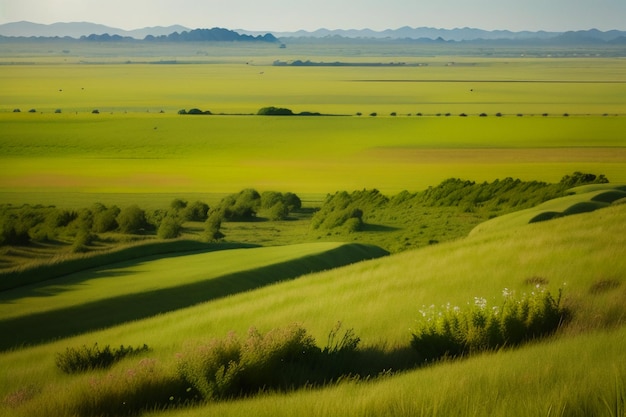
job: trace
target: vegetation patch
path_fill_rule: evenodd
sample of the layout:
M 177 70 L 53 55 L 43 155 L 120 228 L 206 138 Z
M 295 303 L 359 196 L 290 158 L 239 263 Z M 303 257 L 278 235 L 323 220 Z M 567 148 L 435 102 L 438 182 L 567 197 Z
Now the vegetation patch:
M 614 279 L 602 279 L 595 282 L 590 286 L 589 291 L 590 294 L 598 294 L 608 292 L 616 289 L 621 286 L 621 281 Z
M 267 390 L 285 390 L 314 383 L 318 384 L 338 378 L 342 368 L 341 363 L 347 356 L 355 353 L 360 340 L 351 329 L 347 330 L 339 340 L 336 339 L 341 326 L 341 322 L 329 333 L 329 345 L 320 349 L 304 328 L 297 324 L 284 328 L 274 329 L 262 335 L 256 328 L 251 328 L 245 338 L 241 339 L 233 332 L 223 339 L 215 339 L 206 344 L 191 348 L 179 355 L 178 369 L 180 376 L 198 392 L 206 400 L 218 400 L 257 393 Z
M 112 348 L 108 345 L 101 349 L 96 342 L 92 347 L 84 345 L 79 348 L 74 348 L 68 347 L 65 352 L 57 354 L 55 362 L 57 367 L 65 373 L 70 374 L 82 372 L 97 369 L 106 368 L 126 357 L 135 355 L 149 351 L 149 347 L 145 344 L 143 346 L 135 348 L 128 346 L 121 345 L 118 349 Z
M 454 358 L 500 348 L 519 345 L 524 342 L 554 333 L 569 316 L 569 312 L 561 304 L 561 290 L 556 298 L 549 291 L 542 289 L 518 297 L 506 288 L 503 292 L 504 301 L 500 306 L 488 307 L 486 298 L 475 297 L 473 304 L 463 309 L 448 305 L 439 310 L 432 306 L 421 310 L 422 317 L 413 333 L 412 346 L 418 353 L 422 361 L 431 361 L 446 357 Z

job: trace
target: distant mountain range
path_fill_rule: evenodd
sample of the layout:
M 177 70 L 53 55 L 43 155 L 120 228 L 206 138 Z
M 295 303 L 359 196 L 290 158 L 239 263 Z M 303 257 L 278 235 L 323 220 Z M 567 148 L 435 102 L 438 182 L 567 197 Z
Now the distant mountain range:
M 99 35 L 105 34 L 142 39 L 149 35 L 156 36 L 167 35 L 177 32 L 188 31 L 191 29 L 178 25 L 164 27 L 158 26 L 127 31 L 122 29 L 86 22 L 56 23 L 48 25 L 23 21 L 0 25 L 0 35 L 10 37 L 68 37 L 77 38 L 94 34 Z
M 498 30 L 490 31 L 473 28 L 442 29 L 426 27 L 411 28 L 407 26 L 402 28 L 379 31 L 374 31 L 370 29 L 354 30 L 335 30 L 321 29 L 311 32 L 304 31 L 290 32 L 270 32 L 278 38 L 315 38 L 334 37 L 372 39 L 426 39 L 452 41 L 500 40 L 528 40 L 551 39 L 566 35 L 571 36 L 583 36 L 608 42 L 621 37 L 626 37 L 626 31 L 619 31 L 615 30 L 604 32 L 595 29 L 573 32 L 522 31 L 516 32 L 505 30 Z M 239 31 L 243 33 L 254 34 L 257 32 Z
M 626 31 L 613 30 L 604 32 L 595 29 L 569 32 L 525 31 L 515 32 L 504 30 L 489 31 L 472 28 L 441 29 L 425 27 L 414 28 L 408 27 L 378 31 L 368 29 L 356 30 L 336 30 L 320 29 L 315 31 L 279 32 L 272 31 L 264 32 L 215 28 L 211 29 L 190 29 L 179 25 L 164 27 L 149 27 L 133 30 L 125 30 L 87 22 L 57 23 L 47 25 L 28 22 L 16 22 L 0 25 L 0 36 L 9 37 L 43 37 L 47 38 L 62 37 L 96 41 L 144 40 L 153 41 L 245 41 L 286 42 L 306 41 L 315 42 L 347 40 L 352 42 L 370 40 L 408 42 L 459 42 L 512 44 L 525 43 L 570 45 L 583 44 L 590 45 L 615 44 L 622 45 L 626 44 Z

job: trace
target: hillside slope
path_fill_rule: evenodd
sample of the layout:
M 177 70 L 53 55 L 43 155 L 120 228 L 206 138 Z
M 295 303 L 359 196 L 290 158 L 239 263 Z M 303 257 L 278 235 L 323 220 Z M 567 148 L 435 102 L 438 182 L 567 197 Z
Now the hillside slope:
M 243 335 L 252 325 L 263 331 L 299 322 L 319 341 L 325 340 L 329 330 L 339 319 L 361 338 L 361 347 L 381 372 L 403 369 L 408 372 L 369 382 L 349 382 L 321 390 L 305 389 L 289 395 L 275 394 L 181 411 L 170 415 L 326 415 L 364 416 L 369 415 L 440 416 L 449 415 L 508 416 L 564 415 L 573 416 L 596 415 L 609 407 L 623 413 L 626 375 L 625 329 L 626 269 L 626 205 L 619 205 L 588 213 L 472 236 L 466 239 L 321 272 L 146 319 L 31 348 L 2 353 L 0 357 L 0 397 L 8 398 L 23 387 L 38 387 L 27 403 L 30 410 L 63 410 L 63 406 L 79 399 L 74 390 L 88 390 L 96 375 L 61 378 L 53 365 L 54 355 L 69 346 L 85 344 L 140 345 L 146 342 L 153 350 L 149 355 L 160 372 L 168 373 L 175 368 L 177 354 L 187 345 L 233 332 Z M 490 306 L 499 303 L 503 290 L 520 293 L 534 291 L 539 284 L 555 292 L 561 287 L 565 303 L 573 312 L 572 320 L 555 338 L 518 349 L 482 355 L 466 361 L 457 361 L 410 371 L 399 358 L 410 356 L 410 332 L 424 307 L 473 304 L 475 297 L 483 297 Z M 101 376 L 132 372 L 139 359 L 128 359 Z

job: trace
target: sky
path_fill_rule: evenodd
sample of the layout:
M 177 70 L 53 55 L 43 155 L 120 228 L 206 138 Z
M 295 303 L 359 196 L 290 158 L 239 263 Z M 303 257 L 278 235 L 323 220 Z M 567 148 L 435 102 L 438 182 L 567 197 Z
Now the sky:
M 218 27 L 264 31 L 285 31 L 326 29 L 360 29 L 369 28 L 375 30 L 394 29 L 405 26 L 416 27 L 456 28 L 469 27 L 488 30 L 505 29 L 514 31 L 529 30 L 559 31 L 595 29 L 604 30 L 626 30 L 626 0 L 65 0 L 64 0 L 0 0 L 0 24 L 19 21 L 28 21 L 48 24 L 58 22 L 92 22 L 128 30 L 152 26 L 166 26 L 178 24 L 191 28 L 207 28 Z

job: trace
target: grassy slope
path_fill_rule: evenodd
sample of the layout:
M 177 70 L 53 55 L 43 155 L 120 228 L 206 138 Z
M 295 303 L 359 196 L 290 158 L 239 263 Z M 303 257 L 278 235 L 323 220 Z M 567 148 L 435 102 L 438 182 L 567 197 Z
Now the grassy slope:
M 163 258 L 157 256 L 113 264 L 69 275 L 37 285 L 29 285 L 0 293 L 0 333 L 12 335 L 0 342 L 0 348 L 7 348 L 87 331 L 174 310 L 205 301 L 217 299 L 324 269 L 329 269 L 365 259 L 386 255 L 380 248 L 356 244 L 314 243 L 278 247 L 239 249 L 174 256 Z
M 496 303 L 503 288 L 519 291 L 532 291 L 535 277 L 543 277 L 551 290 L 564 287 L 566 301 L 575 311 L 573 322 L 559 339 L 515 351 L 483 356 L 472 360 L 419 370 L 373 384 L 349 384 L 330 389 L 230 403 L 183 413 L 189 415 L 204 415 L 213 408 L 225 414 L 308 415 L 410 415 L 437 406 L 437 412 L 425 415 L 549 415 L 560 415 L 562 407 L 578 407 L 583 402 L 611 401 L 610 394 L 626 377 L 624 343 L 626 334 L 623 328 L 589 336 L 580 334 L 583 330 L 613 327 L 624 323 L 626 316 L 624 308 L 626 260 L 622 254 L 626 243 L 626 206 L 621 205 L 594 212 L 475 236 L 462 240 L 311 275 L 303 279 L 286 282 L 148 319 L 36 347 L 2 354 L 0 365 L 6 371 L 0 382 L 0 393 L 12 392 L 18 386 L 52 381 L 41 396 L 58 395 L 58 388 L 69 380 L 56 374 L 53 363 L 54 353 L 78 344 L 147 344 L 154 348 L 153 357 L 167 369 L 175 362 L 174 356 L 187 341 L 225 335 L 230 329 L 242 333 L 253 324 L 262 331 L 300 321 L 321 342 L 336 320 L 341 320 L 361 337 L 363 346 L 379 352 L 375 363 L 382 369 L 398 366 L 396 350 L 408 345 L 411 326 L 423 305 L 464 304 L 479 296 Z M 600 284 L 609 280 L 617 284 L 605 287 Z M 589 384 L 580 385 L 582 375 Z M 623 384 L 617 387 L 624 398 Z M 117 367 L 130 366 L 128 361 Z
M 518 211 L 498 217 L 482 223 L 475 227 L 471 232 L 471 234 L 488 232 L 498 230 L 504 230 L 530 223 L 548 219 L 557 216 L 564 216 L 593 210 L 606 207 L 616 201 L 626 197 L 626 185 L 614 184 L 600 184 L 577 187 L 571 190 L 571 195 L 551 200 L 528 209 Z

